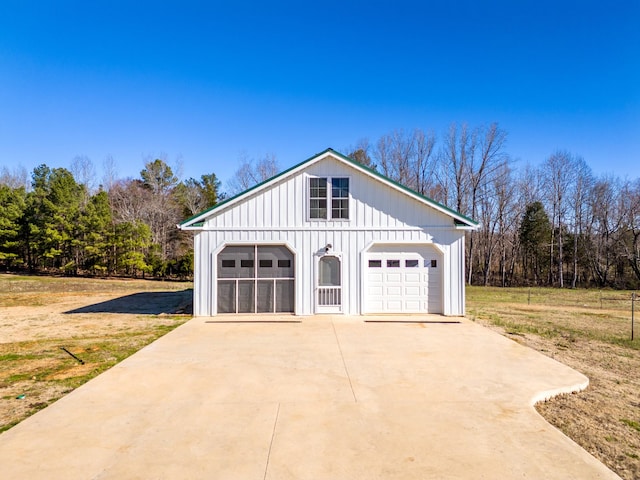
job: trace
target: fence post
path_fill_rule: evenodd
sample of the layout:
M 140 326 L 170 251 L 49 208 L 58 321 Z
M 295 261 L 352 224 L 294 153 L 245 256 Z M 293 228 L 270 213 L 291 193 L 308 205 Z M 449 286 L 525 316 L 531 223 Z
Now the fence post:
M 634 338 L 634 314 L 635 306 L 636 294 L 634 291 L 632 294 L 632 307 L 631 326 L 631 339 L 633 342 Z
M 603 307 L 602 291 L 600 289 L 599 293 L 600 299 L 600 309 L 604 308 Z

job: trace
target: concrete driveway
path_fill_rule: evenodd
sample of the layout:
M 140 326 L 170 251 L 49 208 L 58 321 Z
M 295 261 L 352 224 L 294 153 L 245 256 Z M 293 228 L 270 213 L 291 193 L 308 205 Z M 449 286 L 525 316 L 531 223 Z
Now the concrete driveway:
M 284 323 L 230 322 L 235 317 L 220 317 L 223 322 L 211 323 L 211 319 L 195 318 L 118 365 L 0 436 L 0 462 L 3 478 L 54 479 L 460 479 L 612 479 L 618 477 L 540 417 L 533 408 L 533 402 L 554 392 L 578 390 L 587 386 L 586 376 L 471 322 L 449 323 L 408 323 L 364 322 L 365 317 L 262 317 Z

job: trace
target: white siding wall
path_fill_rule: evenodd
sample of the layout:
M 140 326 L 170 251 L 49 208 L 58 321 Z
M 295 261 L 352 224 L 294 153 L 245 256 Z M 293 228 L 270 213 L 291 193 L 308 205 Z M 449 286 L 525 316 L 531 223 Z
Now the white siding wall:
M 269 189 L 257 192 L 240 202 L 213 211 L 195 238 L 194 315 L 207 316 L 215 313 L 215 254 L 227 243 L 284 243 L 293 249 L 296 256 L 296 283 L 295 312 L 299 315 L 310 315 L 314 313 L 314 294 L 317 253 L 330 243 L 333 247 L 333 253 L 342 254 L 344 313 L 353 315 L 361 313 L 361 263 L 363 250 L 373 242 L 435 243 L 444 253 L 443 277 L 444 315 L 464 315 L 464 232 L 454 228 L 452 218 L 375 179 L 363 174 L 344 163 L 329 158 L 312 165 L 295 175 L 284 178 Z M 307 221 L 307 180 L 309 176 L 350 177 L 350 219 L 345 221 Z

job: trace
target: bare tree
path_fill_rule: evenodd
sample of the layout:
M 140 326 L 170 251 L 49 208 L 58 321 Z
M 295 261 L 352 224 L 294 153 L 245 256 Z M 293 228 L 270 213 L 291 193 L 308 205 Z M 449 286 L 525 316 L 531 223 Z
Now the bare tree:
M 442 153 L 442 160 L 445 166 L 447 175 L 450 180 L 453 207 L 459 212 L 464 214 L 471 215 L 469 197 L 469 186 L 471 157 L 475 150 L 475 144 L 476 140 L 475 135 L 469 134 L 467 125 L 463 124 L 460 128 L 457 124 L 451 124 L 448 134 L 445 138 Z
M 424 195 L 428 194 L 436 185 L 433 176 L 436 166 L 435 150 L 436 138 L 433 132 L 426 132 L 418 128 L 408 134 L 401 130 L 396 130 L 381 137 L 378 141 L 373 154 L 384 175 Z
M 483 285 L 487 286 L 490 282 L 490 277 L 495 264 L 494 257 L 497 250 L 500 255 L 497 262 L 501 285 L 506 286 L 508 270 L 512 270 L 515 264 L 515 260 L 508 261 L 507 254 L 514 251 L 517 234 L 516 230 L 517 214 L 514 198 L 515 183 L 513 182 L 511 169 L 508 164 L 503 163 L 501 168 L 490 182 L 483 183 L 480 187 L 482 193 L 478 197 L 478 217 L 482 226 L 477 236 L 477 242 L 481 260 L 480 266 L 483 276 Z
M 274 154 L 267 154 L 261 159 L 256 161 L 244 155 L 242 156 L 239 168 L 236 171 L 233 176 L 228 182 L 228 190 L 231 195 L 236 195 L 274 176 L 280 171 Z
M 591 170 L 582 157 L 574 157 L 572 163 L 572 187 L 570 191 L 569 202 L 572 214 L 571 216 L 573 228 L 573 274 L 571 284 L 571 288 L 576 288 L 579 272 L 579 245 L 583 237 L 583 229 L 585 217 L 585 211 L 587 207 L 587 200 L 590 196 L 593 185 L 593 178 Z
M 541 200 L 544 194 L 543 178 L 540 170 L 527 163 L 520 172 L 516 181 L 519 201 L 521 208 L 521 213 L 523 214 L 526 208 L 526 206 Z
M 625 222 L 629 231 L 628 239 L 623 240 L 623 246 L 626 256 L 633 271 L 638 281 L 640 281 L 640 179 L 637 179 L 635 182 L 628 184 L 623 191 L 622 196 L 628 199 L 625 210 Z
M 609 284 L 610 279 L 609 275 L 616 260 L 615 249 L 619 233 L 622 226 L 623 217 L 620 211 L 620 204 L 618 196 L 621 189 L 618 181 L 612 177 L 603 177 L 595 181 L 589 200 L 589 219 L 586 229 L 590 244 L 588 250 L 593 278 L 599 286 L 605 286 Z
M 11 188 L 16 189 L 22 187 L 28 191 L 31 185 L 29 180 L 29 176 L 26 168 L 20 165 L 14 168 L 13 171 L 9 170 L 5 165 L 0 170 L 0 185 L 5 185 Z
M 90 198 L 96 191 L 96 171 L 93 163 L 89 157 L 85 155 L 77 155 L 72 161 L 70 165 L 70 171 L 76 182 L 80 185 L 85 186 L 82 190 L 82 197 L 81 202 L 82 208 L 85 208 L 88 203 Z
M 96 172 L 95 167 L 91 159 L 85 155 L 79 155 L 74 157 L 70 165 L 70 171 L 78 184 L 84 185 L 89 194 L 94 194 L 96 186 Z
M 120 223 L 127 222 L 132 224 L 138 221 L 142 221 L 145 216 L 146 205 L 149 204 L 151 192 L 143 187 L 142 181 L 129 178 L 127 179 L 120 179 L 114 182 L 108 192 L 109 199 L 115 222 Z
M 415 190 L 423 195 L 431 196 L 432 192 L 435 193 L 434 189 L 435 185 L 434 178 L 434 172 L 436 167 L 434 150 L 436 143 L 436 135 L 433 131 L 426 132 L 416 129 L 413 134 L 415 159 L 412 163 L 411 170 L 411 175 L 413 178 L 412 186 Z
M 392 144 L 391 135 L 384 135 L 379 138 L 375 148 L 374 156 L 377 160 L 377 164 L 380 166 L 382 174 L 390 178 L 393 178 Z
M 178 205 L 174 200 L 172 193 L 174 188 L 178 185 L 178 179 L 166 162 L 160 159 L 156 159 L 145 163 L 145 168 L 140 172 L 143 187 L 151 193 L 143 211 L 144 219 L 151 229 L 154 243 L 160 245 L 162 261 L 168 259 L 171 235 L 175 230 L 175 226 L 180 219 L 181 213 Z
M 404 185 L 411 187 L 415 187 L 411 172 L 411 166 L 415 151 L 415 139 L 413 135 L 408 135 L 402 130 L 396 130 L 381 137 L 377 143 L 374 154 L 381 168 L 384 175 Z
M 471 205 L 471 216 L 477 216 L 477 206 L 484 193 L 491 190 L 485 186 L 496 181 L 500 171 L 504 172 L 509 159 L 504 150 L 506 139 L 506 132 L 500 129 L 497 124 L 493 123 L 487 129 L 479 128 L 473 134 L 473 140 L 470 146 L 466 161 L 469 178 L 469 194 Z M 469 240 L 467 273 L 468 283 L 472 283 L 473 261 L 475 253 L 475 240 L 476 232 L 471 232 Z
M 103 164 L 103 173 L 102 186 L 108 193 L 118 180 L 117 164 L 113 156 L 109 155 L 104 158 Z
M 371 156 L 372 151 L 368 138 L 364 138 L 357 141 L 355 146 L 346 147 L 345 151 L 349 152 L 347 156 L 354 160 L 363 165 L 372 169 L 376 169 L 376 166 Z
M 191 178 L 179 184 L 176 189 L 176 197 L 178 201 L 182 206 L 186 216 L 192 216 L 206 208 L 214 206 L 218 201 L 220 183 L 217 179 L 216 175 L 212 173 L 204 175 L 198 180 Z
M 565 218 L 568 207 L 569 190 L 571 186 L 571 180 L 573 160 L 571 155 L 568 151 L 559 150 L 547 158 L 543 166 L 543 178 L 545 189 L 547 193 L 547 200 L 552 216 L 552 239 L 550 247 L 550 264 L 554 265 L 554 251 L 555 243 L 557 242 L 558 251 L 557 256 L 557 277 L 558 285 L 562 288 L 564 285 L 564 267 L 563 235 L 565 228 Z M 553 284 L 553 268 L 550 272 L 549 284 Z
M 205 209 L 206 207 L 199 182 L 192 178 L 189 179 L 178 185 L 178 189 L 180 200 L 184 207 L 185 215 L 187 216 L 191 216 Z

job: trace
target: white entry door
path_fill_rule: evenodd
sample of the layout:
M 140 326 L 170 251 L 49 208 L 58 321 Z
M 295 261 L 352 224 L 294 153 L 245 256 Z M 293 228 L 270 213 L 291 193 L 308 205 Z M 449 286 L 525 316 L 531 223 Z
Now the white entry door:
M 341 257 L 334 255 L 325 255 L 318 258 L 315 293 L 316 313 L 342 313 L 342 272 Z
M 366 280 L 364 313 L 442 313 L 442 292 L 441 257 L 433 248 L 417 249 L 413 251 L 375 252 L 365 255 L 364 271 Z

